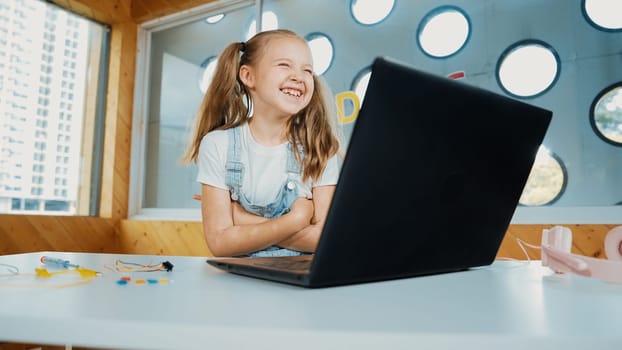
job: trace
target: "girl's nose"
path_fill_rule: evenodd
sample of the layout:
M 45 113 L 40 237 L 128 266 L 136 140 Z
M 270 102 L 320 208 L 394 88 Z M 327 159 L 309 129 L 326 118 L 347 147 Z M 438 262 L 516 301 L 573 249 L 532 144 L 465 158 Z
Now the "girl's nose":
M 292 80 L 298 82 L 302 82 L 303 79 L 302 78 L 303 73 L 298 71 L 293 71 L 290 76 L 290 80 Z

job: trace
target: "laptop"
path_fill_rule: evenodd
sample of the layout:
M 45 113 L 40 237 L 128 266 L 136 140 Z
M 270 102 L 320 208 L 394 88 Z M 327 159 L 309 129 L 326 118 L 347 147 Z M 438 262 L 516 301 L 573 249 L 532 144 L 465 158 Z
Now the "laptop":
M 551 119 L 553 112 L 458 81 L 424 72 L 389 57 L 377 57 L 373 63 L 371 76 L 361 108 L 353 129 L 339 178 L 319 243 L 314 254 L 294 257 L 208 258 L 207 263 L 231 273 L 311 288 L 344 285 L 455 272 L 492 264 L 508 227 Z

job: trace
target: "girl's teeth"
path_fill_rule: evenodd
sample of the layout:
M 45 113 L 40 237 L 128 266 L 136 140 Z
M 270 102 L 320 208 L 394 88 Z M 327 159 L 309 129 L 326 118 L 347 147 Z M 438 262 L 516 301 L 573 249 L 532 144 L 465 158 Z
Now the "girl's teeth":
M 297 97 L 301 96 L 301 93 L 299 91 L 287 89 L 283 89 L 282 92 L 288 95 L 289 95 Z

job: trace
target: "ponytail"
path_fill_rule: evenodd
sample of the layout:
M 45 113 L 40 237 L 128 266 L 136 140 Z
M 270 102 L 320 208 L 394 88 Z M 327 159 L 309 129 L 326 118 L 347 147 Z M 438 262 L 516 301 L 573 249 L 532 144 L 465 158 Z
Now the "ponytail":
M 184 163 L 196 162 L 198 157 L 200 143 L 204 135 L 215 129 L 226 129 L 240 125 L 248 120 L 249 116 L 250 96 L 244 85 L 239 79 L 238 75 L 240 64 L 240 52 L 247 44 L 238 42 L 228 45 L 219 56 L 217 66 L 211 83 L 199 107 L 189 145 L 182 159 Z

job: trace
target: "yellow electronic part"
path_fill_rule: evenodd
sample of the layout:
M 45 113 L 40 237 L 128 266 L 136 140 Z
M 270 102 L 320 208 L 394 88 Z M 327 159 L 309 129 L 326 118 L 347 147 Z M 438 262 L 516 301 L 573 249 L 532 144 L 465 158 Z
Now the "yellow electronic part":
M 96 277 L 100 275 L 100 273 L 96 271 L 84 268 L 79 267 L 71 270 L 63 270 L 59 271 L 51 272 L 44 268 L 35 268 L 35 273 L 37 277 L 44 278 L 49 278 L 55 275 L 77 273 L 82 278 L 86 279 Z
M 45 278 L 49 278 L 53 275 L 46 270 L 48 269 L 42 268 L 35 268 L 35 272 L 37 277 Z
M 97 277 L 99 274 L 99 272 L 85 268 L 77 267 L 75 270 L 79 272 L 80 276 L 83 278 L 88 278 Z

